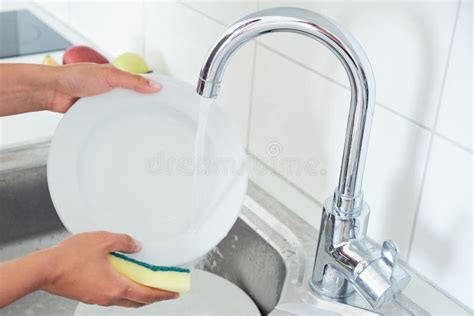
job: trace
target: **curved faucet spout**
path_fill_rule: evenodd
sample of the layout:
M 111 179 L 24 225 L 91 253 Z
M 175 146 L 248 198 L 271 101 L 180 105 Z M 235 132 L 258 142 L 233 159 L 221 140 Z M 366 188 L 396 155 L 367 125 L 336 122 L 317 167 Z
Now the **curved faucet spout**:
M 345 68 L 351 86 L 351 98 L 341 167 L 338 185 L 333 196 L 324 205 L 314 266 L 310 284 L 316 293 L 334 299 L 340 299 L 350 295 L 356 291 L 373 307 L 378 307 L 391 301 L 408 283 L 409 276 L 398 264 L 398 251 L 396 245 L 390 241 L 386 241 L 381 249 L 372 245 L 366 238 L 369 207 L 363 200 L 361 187 L 373 112 L 375 88 L 373 75 L 367 57 L 355 39 L 330 20 L 316 13 L 296 8 L 275 8 L 256 12 L 235 23 L 221 36 L 211 50 L 201 71 L 196 91 L 205 98 L 217 98 L 224 71 L 231 57 L 244 44 L 260 35 L 272 32 L 293 32 L 313 38 L 327 47 L 336 55 Z
M 359 214 L 362 203 L 362 192 L 361 188 L 374 105 L 375 86 L 371 67 L 365 54 L 355 39 L 330 20 L 320 15 L 310 11 L 294 8 L 274 8 L 254 13 L 237 22 L 222 35 L 211 50 L 201 71 L 197 87 L 197 92 L 204 97 L 209 98 L 217 97 L 225 69 L 230 59 L 240 46 L 261 35 L 272 32 L 293 32 L 308 36 L 318 41 L 327 47 L 336 55 L 343 65 L 348 75 L 351 89 L 351 100 L 341 167 L 338 186 L 334 195 L 334 209 L 343 216 L 351 216 Z

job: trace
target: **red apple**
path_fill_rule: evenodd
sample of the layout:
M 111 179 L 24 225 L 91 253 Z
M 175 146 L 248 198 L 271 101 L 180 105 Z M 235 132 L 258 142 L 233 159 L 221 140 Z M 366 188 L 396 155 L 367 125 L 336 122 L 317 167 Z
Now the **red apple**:
M 109 62 L 104 56 L 95 50 L 87 46 L 81 45 L 75 45 L 77 46 L 72 46 L 67 49 L 64 54 L 63 59 L 63 64 L 69 64 L 87 62 L 95 63 L 100 64 L 105 64 Z

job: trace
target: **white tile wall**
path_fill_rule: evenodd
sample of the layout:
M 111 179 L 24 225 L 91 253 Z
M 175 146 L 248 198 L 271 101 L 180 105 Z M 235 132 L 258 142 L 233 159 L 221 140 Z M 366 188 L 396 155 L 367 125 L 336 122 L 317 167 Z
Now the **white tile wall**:
M 146 35 L 146 56 L 152 67 L 158 71 L 186 81 L 194 86 L 198 79 L 201 66 L 212 44 L 224 30 L 224 26 L 212 20 L 205 18 L 199 13 L 181 4 L 173 2 L 153 2 L 146 5 L 147 20 Z M 230 116 L 241 132 L 241 139 L 245 145 L 247 138 L 248 112 L 249 112 L 253 62 L 254 44 L 249 43 L 236 54 L 226 70 L 226 80 L 223 84 L 221 93 L 218 102 Z
M 412 266 L 472 309 L 474 308 L 473 291 L 474 277 L 473 246 L 473 232 L 472 195 L 473 191 L 472 176 L 473 155 L 438 137 L 435 137 L 428 167 L 414 239 L 412 253 L 409 262 Z
M 262 160 L 274 165 L 279 173 L 321 202 L 331 196 L 338 179 L 350 93 L 345 89 L 300 66 L 262 47 L 257 47 L 257 53 L 249 150 Z M 376 108 L 371 142 L 369 149 L 365 185 L 365 195 L 373 209 L 368 235 L 380 242 L 387 238 L 395 240 L 401 249 L 402 256 L 406 255 L 409 247 L 410 235 L 406 233 L 405 229 L 412 226 L 429 142 L 429 132 L 381 108 Z M 294 172 L 283 165 L 290 159 L 303 168 L 308 161 L 317 168 L 315 173 L 310 171 Z M 276 157 L 272 150 L 276 145 L 282 152 Z
M 382 108 L 376 108 L 369 147 L 364 184 L 365 192 L 365 198 L 371 207 L 368 235 L 378 242 L 388 239 L 394 240 L 399 246 L 402 258 L 405 259 L 410 245 L 410 237 L 408 233 L 411 229 L 415 216 L 425 162 L 427 157 L 429 141 L 429 132 L 410 122 Z
M 62 21 L 66 23 L 69 23 L 69 16 L 70 11 L 69 8 L 69 2 L 67 1 L 61 1 L 41 0 L 37 0 L 36 2 L 38 3 L 51 14 Z
M 306 221 L 314 226 L 319 226 L 321 219 L 322 204 L 311 196 L 304 192 L 297 186 L 281 175 L 277 173 L 263 161 L 258 159 L 254 155 L 249 153 L 247 160 L 247 164 L 250 166 L 248 176 L 264 190 L 271 195 L 277 197 L 278 201 L 297 214 Z
M 206 15 L 224 25 L 228 25 L 237 21 L 243 17 L 257 10 L 258 3 L 257 0 L 223 1 L 213 1 L 191 0 L 181 0 L 182 3 L 201 12 Z
M 144 32 L 145 26 L 143 0 L 125 2 L 111 1 L 68 1 L 69 11 L 69 25 L 81 33 L 106 53 L 110 59 L 116 58 L 119 54 L 130 51 L 143 54 L 144 50 Z
M 352 33 L 360 43 L 366 52 L 373 67 L 377 85 L 377 101 L 395 111 L 428 127 L 433 127 L 436 109 L 451 37 L 456 14 L 457 1 L 303 1 L 276 1 L 261 0 L 260 9 L 276 6 L 293 6 L 305 8 L 321 13 L 333 19 Z M 278 35 L 263 38 L 262 42 L 301 62 L 319 72 L 347 85 L 348 83 L 344 70 L 325 48 L 312 41 L 291 34 L 282 36 Z
M 423 277 L 415 273 L 412 273 L 410 281 L 408 285 L 404 290 L 404 294 L 411 298 L 420 306 L 421 306 L 431 315 L 447 316 L 450 315 L 472 315 L 466 309 L 466 307 L 459 305 L 448 296 L 445 295 L 440 291 L 438 286 L 425 282 Z
M 0 3 L 0 11 L 7 11 L 21 9 L 25 7 L 29 6 L 32 4 L 32 0 L 23 0 L 25 1 L 19 0 L 1 0 Z
M 157 71 L 167 74 L 185 81 L 191 84 L 195 84 L 199 76 L 199 71 L 202 63 L 208 51 L 210 46 L 224 29 L 224 27 L 217 23 L 208 19 L 202 19 L 202 15 L 184 6 L 174 2 L 151 2 L 146 4 L 146 9 L 148 22 L 146 28 L 146 55 L 147 59 Z
M 437 127 L 437 131 L 443 135 L 448 137 L 463 145 L 471 150 L 473 149 L 472 139 L 473 135 L 472 125 L 473 121 L 473 96 L 472 98 L 473 88 L 472 70 L 473 64 L 473 47 L 472 43 L 473 35 L 473 2 L 468 0 L 462 2 L 459 19 L 457 25 L 453 46 L 451 54 L 450 65 L 448 69 Z
M 322 201 L 331 195 L 336 184 L 341 158 L 350 96 L 348 91 L 332 83 L 262 47 L 257 47 L 255 74 L 249 146 L 249 150 L 262 160 L 267 161 L 278 172 L 302 188 L 309 194 Z M 290 159 L 294 159 L 296 164 L 309 164 L 314 166 L 315 172 L 293 172 L 287 168 L 286 163 Z
M 80 32 L 111 53 L 143 47 L 146 58 L 155 69 L 195 84 L 201 64 L 210 46 L 229 23 L 259 8 L 287 5 L 309 8 L 331 17 L 354 34 L 366 51 L 373 66 L 377 85 L 377 101 L 365 177 L 365 196 L 372 209 L 368 234 L 377 241 L 387 238 L 394 239 L 400 246 L 404 258 L 424 276 L 469 308 L 473 309 L 472 278 L 472 175 L 472 1 L 464 0 L 458 15 L 459 1 L 336 1 L 276 2 L 268 0 L 230 1 L 185 1 L 131 2 L 119 5 L 112 1 L 106 3 L 54 5 L 43 4 L 55 15 L 77 27 Z M 331 194 L 337 181 L 349 96 L 345 73 L 335 58 L 321 46 L 301 36 L 281 33 L 262 37 L 257 45 L 249 44 L 237 53 L 226 73 L 223 90 L 218 100 L 241 130 L 243 143 L 249 140 L 248 149 L 252 161 L 259 160 L 266 162 L 265 172 L 251 172 L 251 178 L 311 223 L 317 225 L 320 214 L 320 203 Z M 295 173 L 275 162 L 287 157 L 309 162 L 313 175 Z M 433 312 L 454 313 L 460 311 L 450 308 L 449 301 L 430 304 Z M 413 293 L 420 292 L 419 282 L 414 282 L 409 289 Z M 456 192 L 461 192 L 465 198 L 460 199 Z

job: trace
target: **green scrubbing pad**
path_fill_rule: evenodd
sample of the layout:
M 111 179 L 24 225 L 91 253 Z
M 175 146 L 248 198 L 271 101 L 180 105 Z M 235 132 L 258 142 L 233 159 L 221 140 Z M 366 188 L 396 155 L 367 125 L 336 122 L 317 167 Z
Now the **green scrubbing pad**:
M 190 290 L 191 274 L 189 269 L 177 267 L 156 266 L 143 262 L 134 259 L 119 253 L 113 253 L 109 254 L 108 258 L 114 268 L 120 273 L 126 277 L 138 283 L 151 287 L 178 293 L 182 294 Z

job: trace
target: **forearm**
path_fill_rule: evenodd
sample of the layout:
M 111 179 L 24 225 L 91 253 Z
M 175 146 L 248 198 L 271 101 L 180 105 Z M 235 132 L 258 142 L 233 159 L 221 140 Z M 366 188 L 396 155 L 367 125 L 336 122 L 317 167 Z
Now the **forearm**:
M 49 250 L 42 250 L 20 258 L 2 263 L 0 263 L 0 309 L 12 303 L 18 299 L 32 292 L 41 288 L 48 280 L 48 271 L 52 271 L 52 262 Z
M 54 87 L 56 79 L 57 68 L 53 66 L 36 65 L 26 64 L 0 64 L 0 116 L 4 116 L 9 115 L 42 110 L 46 110 L 54 94 Z

